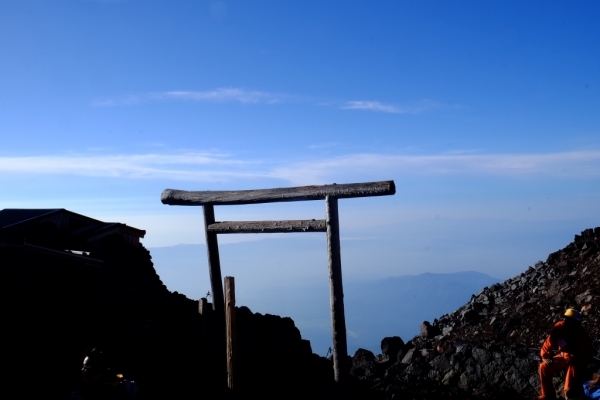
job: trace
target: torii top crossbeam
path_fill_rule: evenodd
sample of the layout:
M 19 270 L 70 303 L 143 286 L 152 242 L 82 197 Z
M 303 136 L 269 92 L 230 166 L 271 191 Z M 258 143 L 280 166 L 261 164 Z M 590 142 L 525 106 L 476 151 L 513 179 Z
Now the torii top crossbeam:
M 337 199 L 344 198 L 382 196 L 395 194 L 395 185 L 393 181 L 341 184 L 253 190 L 227 191 L 188 191 L 169 189 L 162 191 L 161 202 L 168 205 L 203 206 L 209 269 L 214 307 L 224 333 L 224 303 L 218 246 L 217 234 L 236 233 L 318 232 L 327 232 L 330 293 L 332 324 L 334 373 L 336 382 L 344 381 L 349 369 L 347 362 L 347 349 L 340 248 L 338 210 Z M 326 204 L 326 220 L 251 221 L 215 222 L 214 205 L 235 205 L 318 200 L 324 200 Z
M 251 190 L 227 191 L 188 191 L 167 189 L 162 192 L 161 198 L 162 204 L 195 206 L 204 205 L 235 205 L 298 201 L 323 200 L 328 196 L 338 198 L 347 198 L 391 195 L 395 194 L 395 186 L 393 181 L 375 182 L 325 185 Z

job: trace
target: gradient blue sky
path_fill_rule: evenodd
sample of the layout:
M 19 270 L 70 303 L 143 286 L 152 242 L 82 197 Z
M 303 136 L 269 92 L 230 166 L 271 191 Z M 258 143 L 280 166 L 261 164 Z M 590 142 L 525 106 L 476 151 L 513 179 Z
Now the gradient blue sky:
M 0 8 L 0 207 L 62 207 L 104 220 L 120 221 L 149 231 L 144 242 L 149 248 L 204 241 L 199 209 L 163 206 L 159 200 L 162 189 L 217 190 L 258 188 L 395 179 L 398 191 L 394 197 L 346 200 L 340 203 L 342 239 L 365 249 L 376 242 L 383 261 L 362 267 L 362 276 L 380 277 L 410 273 L 478 270 L 502 279 L 515 274 L 536 260 L 567 244 L 578 231 L 600 224 L 600 2 L 547 1 L 377 1 L 124 1 L 2 0 Z M 323 202 L 276 205 L 217 208 L 217 220 L 323 218 Z M 253 239 L 267 251 L 274 241 L 264 236 L 223 237 L 223 243 Z M 447 259 L 443 239 L 453 238 L 454 259 Z M 402 250 L 407 242 L 413 251 L 409 257 Z

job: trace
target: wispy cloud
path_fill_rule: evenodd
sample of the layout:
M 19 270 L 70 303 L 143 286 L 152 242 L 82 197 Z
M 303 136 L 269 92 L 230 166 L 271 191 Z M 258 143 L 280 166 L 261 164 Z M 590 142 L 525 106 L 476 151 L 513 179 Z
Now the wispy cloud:
M 429 110 L 442 107 L 442 104 L 431 100 L 424 100 L 410 104 L 404 105 L 390 104 L 386 104 L 376 101 L 362 100 L 364 101 L 350 101 L 346 102 L 340 106 L 341 109 L 354 110 L 363 110 L 388 113 L 401 114 L 419 114 Z
M 197 181 L 210 181 L 236 179 L 249 179 L 262 176 L 260 172 L 247 172 L 248 167 L 257 163 L 229 158 L 227 155 L 208 153 L 185 153 L 172 155 L 156 154 L 126 155 L 41 156 L 37 157 L 0 157 L 0 173 L 15 173 L 45 175 L 63 175 L 142 179 L 167 179 Z
M 253 103 L 279 103 L 283 101 L 283 99 L 289 96 L 258 91 L 249 91 L 237 88 L 220 88 L 209 91 L 173 91 L 165 92 L 161 95 L 166 98 L 201 101 L 228 102 Z
M 377 101 L 350 101 L 339 107 L 343 109 L 364 110 L 377 111 L 381 112 L 394 113 L 405 113 L 404 110 L 400 109 L 396 106 L 384 104 Z
M 308 99 L 284 93 L 276 93 L 232 87 L 223 87 L 204 91 L 182 90 L 176 90 L 135 94 L 112 98 L 97 99 L 92 104 L 97 107 L 132 106 L 150 102 L 171 101 L 180 101 L 212 103 L 270 104 L 304 101 Z M 379 101 L 365 100 L 338 102 L 314 103 L 318 106 L 331 106 L 346 110 L 361 110 L 397 114 L 418 114 L 435 109 L 446 108 L 461 108 L 457 105 L 442 103 L 429 99 L 426 99 L 405 104 L 383 103 Z
M 378 179 L 391 179 L 408 176 L 500 176 L 513 178 L 532 177 L 536 176 L 557 178 L 600 179 L 600 151 L 574 151 L 570 152 L 539 154 L 462 154 L 416 155 L 352 154 L 303 162 L 289 163 L 282 162 L 242 160 L 226 154 L 195 152 L 167 154 L 101 155 L 94 153 L 76 156 L 0 157 L 0 173 L 22 174 L 90 176 L 135 179 L 165 179 L 199 181 L 241 181 L 251 179 L 266 179 L 297 185 Z
M 146 94 L 130 95 L 112 99 L 101 99 L 94 102 L 93 105 L 98 106 L 106 106 L 135 105 L 148 102 L 170 100 L 192 101 L 205 102 L 218 102 L 222 103 L 229 102 L 234 102 L 246 104 L 256 104 L 258 103 L 271 104 L 281 103 L 293 99 L 293 96 L 245 89 L 228 87 L 229 88 L 219 88 L 207 91 L 198 91 L 180 90 L 150 93 Z
M 272 172 L 272 176 L 287 180 L 298 185 L 330 182 L 334 179 L 353 177 L 359 179 L 377 176 L 381 179 L 393 179 L 398 176 L 445 176 L 460 175 L 469 176 L 480 175 L 513 177 L 544 176 L 559 178 L 600 178 L 600 151 L 575 151 L 569 152 L 538 154 L 468 154 L 412 155 L 354 154 L 307 162 L 302 162 L 276 168 Z

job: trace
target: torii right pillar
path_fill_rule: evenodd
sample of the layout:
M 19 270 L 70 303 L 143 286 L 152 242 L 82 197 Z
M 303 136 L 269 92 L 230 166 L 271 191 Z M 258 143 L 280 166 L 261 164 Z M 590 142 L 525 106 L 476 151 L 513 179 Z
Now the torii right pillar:
M 338 208 L 338 198 L 326 195 L 326 227 L 328 254 L 329 280 L 330 290 L 330 304 L 332 327 L 333 351 L 334 374 L 335 382 L 342 383 L 346 380 L 349 371 L 346 333 L 345 314 L 344 308 L 340 243 Z

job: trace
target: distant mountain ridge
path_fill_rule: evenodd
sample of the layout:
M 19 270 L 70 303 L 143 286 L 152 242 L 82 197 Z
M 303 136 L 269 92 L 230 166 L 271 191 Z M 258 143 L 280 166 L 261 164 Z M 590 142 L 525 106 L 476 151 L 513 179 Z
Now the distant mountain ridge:
M 411 337 L 417 334 L 419 325 L 425 320 L 451 312 L 469 300 L 472 294 L 480 291 L 483 287 L 495 284 L 500 280 L 473 270 L 453 273 L 439 274 L 432 273 L 398 276 L 362 282 L 345 281 L 344 286 L 349 351 L 353 353 L 358 347 L 378 351 L 382 336 L 392 336 Z M 276 285 L 264 290 L 247 290 L 241 278 L 237 295 L 239 304 L 247 306 L 253 311 L 291 317 L 299 328 L 303 337 L 310 340 L 313 352 L 324 355 L 331 344 L 331 330 L 329 308 L 329 292 L 327 277 L 324 273 L 321 278 L 308 281 L 293 282 L 285 286 Z M 188 294 L 192 289 L 203 296 L 209 289 L 206 272 L 201 269 L 200 262 L 206 260 L 205 245 L 187 245 L 150 249 L 155 267 L 170 290 L 175 290 Z M 253 247 L 243 244 L 245 254 Z M 203 285 L 204 291 L 195 288 Z
M 347 311 L 347 327 L 357 333 L 358 338 L 350 338 L 349 343 L 357 346 L 378 349 L 382 336 L 392 336 L 411 337 L 417 334 L 419 325 L 425 320 L 453 311 L 468 300 L 473 293 L 477 293 L 482 288 L 499 282 L 499 280 L 482 273 L 471 271 L 442 274 L 427 273 L 416 275 L 398 276 L 376 281 L 361 283 L 351 283 L 347 285 L 345 303 Z

